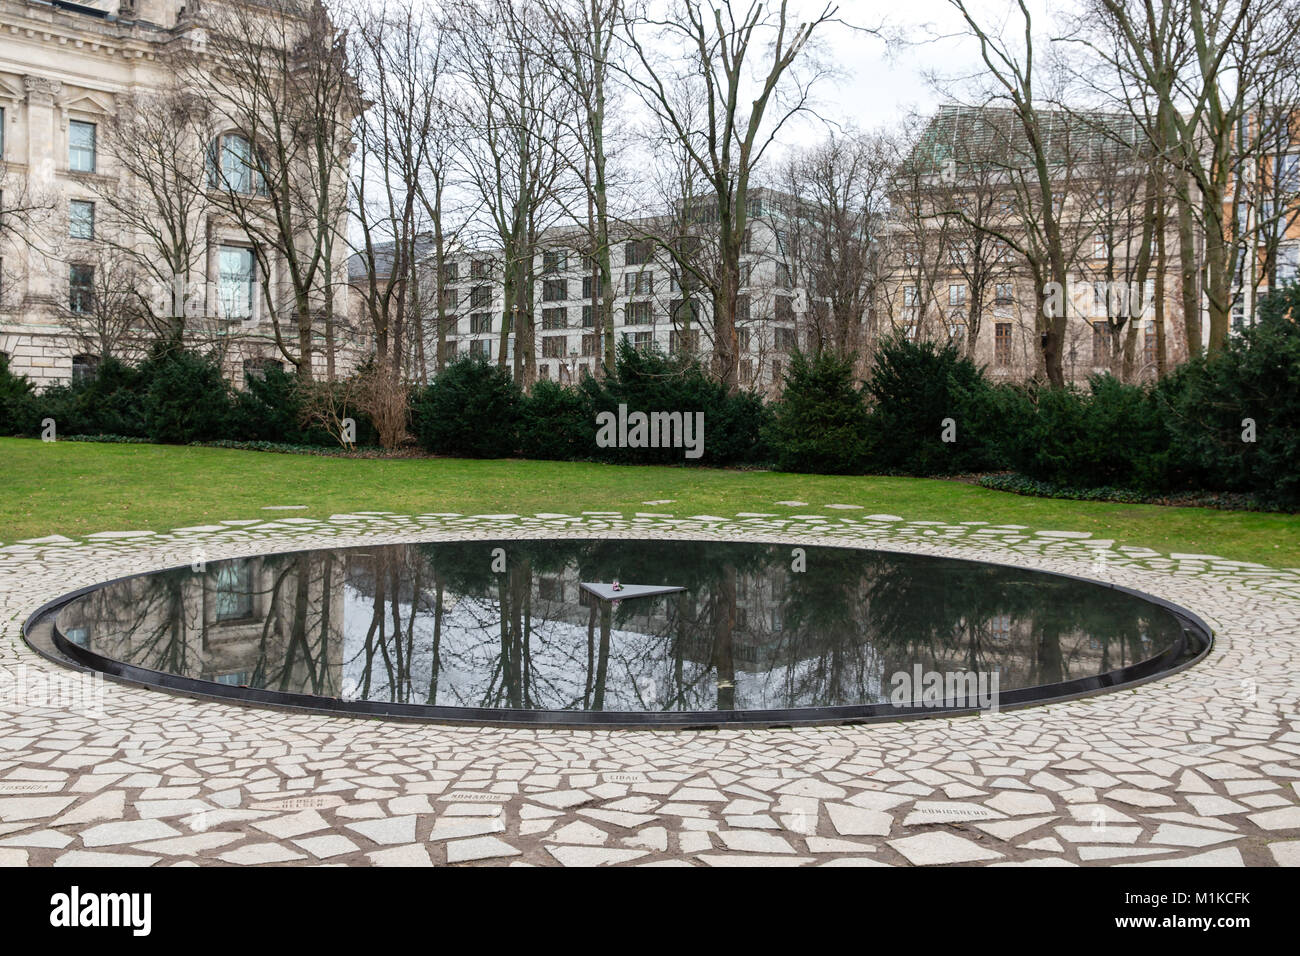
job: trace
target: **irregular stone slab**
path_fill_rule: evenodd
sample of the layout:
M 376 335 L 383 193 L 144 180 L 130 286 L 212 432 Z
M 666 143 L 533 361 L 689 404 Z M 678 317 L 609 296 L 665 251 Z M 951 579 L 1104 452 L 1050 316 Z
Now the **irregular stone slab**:
M 151 840 L 180 836 L 180 831 L 158 820 L 142 820 L 138 821 L 123 821 L 101 824 L 81 832 L 82 844 L 89 848 L 118 845 L 130 843 L 140 843 Z
M 53 867 L 150 867 L 159 861 L 161 857 L 136 854 L 74 850 L 66 853 L 55 860 Z
M 295 852 L 275 843 L 267 842 L 245 846 L 219 855 L 218 860 L 239 865 L 265 865 L 288 862 L 305 858 L 304 854 Z
M 447 844 L 447 853 L 448 863 L 458 863 L 523 855 L 518 849 L 495 837 L 485 836 L 459 840 L 455 840 Z
M 407 816 L 364 821 L 345 825 L 346 828 L 382 845 L 391 845 L 415 842 L 416 816 Z
M 1271 831 L 1300 829 L 1300 806 L 1294 806 L 1251 814 L 1248 818 L 1251 822 L 1263 829 Z
M 561 828 L 545 839 L 555 842 L 593 846 L 599 846 L 605 844 L 609 837 L 609 833 L 582 821 L 576 821 Z
M 1230 834 L 1215 830 L 1211 830 L 1176 824 L 1162 823 L 1149 841 L 1154 844 L 1166 844 L 1185 847 L 1201 847 L 1240 838 L 1238 834 Z
M 433 862 L 426 848 L 420 844 L 409 844 L 407 845 L 369 852 L 366 856 L 375 866 L 421 867 L 434 866 Z
M 889 845 L 914 865 L 942 865 L 985 861 L 1003 858 L 1004 854 L 985 848 L 970 840 L 945 831 L 936 831 L 888 841 Z
M 795 853 L 793 847 L 783 838 L 774 834 L 758 830 L 746 829 L 744 830 L 721 830 L 716 834 L 730 850 L 765 854 L 780 853 Z
M 834 803 L 827 803 L 825 807 L 835 829 L 841 836 L 887 836 L 893 825 L 893 818 L 889 813 L 879 810 Z
M 917 801 L 902 823 L 905 826 L 910 826 L 959 823 L 979 820 L 983 821 L 1001 818 L 1005 815 L 993 808 L 975 803 L 952 801 Z

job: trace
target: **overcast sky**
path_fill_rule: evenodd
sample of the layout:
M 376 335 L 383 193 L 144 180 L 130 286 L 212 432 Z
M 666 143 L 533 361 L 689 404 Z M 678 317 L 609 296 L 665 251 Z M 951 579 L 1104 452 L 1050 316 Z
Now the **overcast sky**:
M 822 96 L 827 114 L 844 117 L 867 129 L 894 123 L 910 109 L 927 112 L 944 99 L 944 90 L 931 81 L 932 74 L 957 78 L 983 72 L 978 49 L 958 11 L 946 0 L 840 0 L 840 18 L 855 24 L 883 28 L 885 40 L 835 24 L 827 28 L 826 39 L 830 52 L 847 76 L 823 88 Z M 968 4 L 983 24 L 1009 23 L 1018 28 L 1019 14 L 1011 0 L 971 0 Z M 1046 20 L 1046 4 L 1040 0 L 1028 3 L 1037 20 Z M 818 6 L 817 0 L 799 0 L 801 10 Z

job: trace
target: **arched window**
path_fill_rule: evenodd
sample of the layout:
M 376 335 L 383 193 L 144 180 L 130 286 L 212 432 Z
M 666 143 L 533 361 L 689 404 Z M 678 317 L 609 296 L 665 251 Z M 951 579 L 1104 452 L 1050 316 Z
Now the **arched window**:
M 256 152 L 248 139 L 240 134 L 231 132 L 218 136 L 209 147 L 208 164 L 209 187 L 243 194 L 266 194 L 266 187 Z

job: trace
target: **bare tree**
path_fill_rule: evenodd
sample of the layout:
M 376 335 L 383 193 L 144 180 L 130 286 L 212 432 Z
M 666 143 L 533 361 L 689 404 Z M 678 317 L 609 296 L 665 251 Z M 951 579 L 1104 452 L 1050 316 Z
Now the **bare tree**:
M 556 200 L 569 166 L 564 154 L 571 144 L 560 117 L 572 112 L 569 89 L 539 49 L 550 29 L 536 4 L 513 3 L 508 0 L 451 0 L 444 11 L 450 64 L 457 76 L 460 93 L 453 101 L 463 132 L 460 151 L 461 172 L 479 201 L 494 240 L 501 250 L 504 296 L 497 362 L 506 365 L 510 333 L 515 335 L 513 370 L 517 380 L 529 387 L 536 377 L 535 299 L 536 261 L 541 233 L 556 221 L 560 207 Z
M 1211 352 L 1222 348 L 1230 326 L 1234 284 L 1242 275 L 1243 257 L 1254 259 L 1261 220 L 1242 209 L 1250 194 L 1237 185 L 1254 180 L 1253 171 L 1274 144 L 1267 130 L 1268 117 L 1292 110 L 1300 88 L 1294 53 L 1300 36 L 1300 17 L 1293 0 L 1095 0 L 1092 11 L 1098 32 L 1080 31 L 1080 39 L 1097 57 L 1117 96 L 1140 111 L 1148 137 L 1167 173 L 1176 212 L 1185 333 L 1189 349 L 1195 354 L 1207 339 Z M 1201 329 L 1202 294 L 1208 316 L 1208 335 Z
M 223 133 L 210 147 L 206 173 L 216 207 L 249 237 L 259 269 L 263 299 L 277 347 L 304 380 L 312 379 L 317 319 L 322 319 L 328 346 L 332 341 L 336 286 L 334 251 L 346 219 L 346 173 L 351 141 L 350 122 L 360 106 L 350 73 L 345 39 L 319 0 L 265 0 L 254 9 L 221 6 L 204 12 L 210 27 L 206 44 L 192 51 L 184 60 L 184 77 L 191 87 L 202 92 Z M 286 340 L 281 322 L 282 313 L 292 322 L 293 344 Z
M 74 260 L 58 303 L 57 313 L 61 322 L 72 334 L 80 351 L 99 359 L 124 358 L 137 351 L 147 338 L 146 314 L 139 291 L 142 286 L 142 269 L 135 257 L 111 245 L 97 244 L 89 258 L 81 256 Z
M 931 314 L 939 310 L 937 318 L 946 330 L 939 291 L 940 283 L 951 275 L 953 217 L 948 215 L 950 197 L 947 190 L 940 190 L 940 168 L 936 163 L 933 128 L 940 119 L 936 117 L 919 130 L 912 130 L 895 145 L 896 156 L 891 181 L 890 226 L 885 254 L 891 265 L 892 287 L 880 300 L 879 305 L 892 330 L 901 330 L 910 336 L 924 337 L 933 333 Z
M 428 142 L 445 139 L 439 85 L 442 75 L 442 57 L 437 27 L 423 14 L 410 10 L 377 10 L 363 4 L 353 13 L 353 60 L 367 105 L 354 124 L 358 147 L 351 187 L 357 236 L 354 259 L 359 260 L 361 275 L 353 280 L 375 334 L 377 367 L 395 383 L 414 367 L 423 381 L 427 364 L 424 353 L 426 315 L 433 318 L 439 331 L 444 327 L 446 298 L 442 291 L 439 249 L 430 249 L 428 208 L 434 210 L 435 248 L 441 239 L 441 182 L 436 180 L 428 207 L 424 193 Z M 433 290 L 422 279 L 432 266 Z
M 187 313 L 207 300 L 191 288 L 194 276 L 202 276 L 208 199 L 205 144 L 211 143 L 217 131 L 203 99 L 174 82 L 158 92 L 129 94 L 119 99 L 117 111 L 103 122 L 102 148 L 119 172 L 117 179 L 98 185 L 98 237 L 134 265 L 132 271 L 139 280 L 138 307 L 158 336 L 181 336 L 187 329 Z M 151 296 L 148 287 L 162 292 Z
M 746 234 L 750 183 L 775 135 L 795 116 L 807 109 L 812 85 L 823 72 L 804 48 L 822 26 L 834 19 L 836 8 L 830 3 L 806 20 L 799 21 L 785 0 L 767 6 L 758 0 L 674 0 L 660 7 L 639 4 L 626 15 L 623 33 L 636 66 L 624 73 L 656 118 L 665 136 L 685 151 L 693 178 L 707 185 L 707 209 L 700 210 L 717 236 L 717 269 L 701 279 L 712 300 L 713 367 L 715 375 L 731 389 L 738 387 L 737 307 L 740 294 L 740 257 Z M 685 270 L 690 264 L 676 249 L 667 249 Z M 683 111 L 682 102 L 702 103 L 702 109 Z
M 1045 108 L 1038 84 L 1040 77 L 1035 58 L 1036 33 L 1033 18 L 1026 0 L 1017 0 L 1020 40 L 1005 39 L 1001 29 L 982 19 L 965 0 L 949 0 L 962 16 L 972 37 L 977 41 L 989 88 L 983 105 L 1003 108 L 987 114 L 990 130 L 998 139 L 1007 163 L 1005 168 L 1016 197 L 1017 212 L 1015 228 L 997 230 L 992 234 L 1021 255 L 1032 273 L 1040 306 L 1036 313 L 1043 371 L 1053 387 L 1064 386 L 1062 361 L 1067 323 L 1071 231 L 1063 221 L 1073 181 L 1074 167 L 1083 144 L 1078 142 L 1080 131 L 1067 114 Z
M 572 135 L 579 148 L 573 167 L 584 187 L 585 212 L 573 218 L 584 221 L 586 234 L 585 250 L 592 285 L 591 303 L 594 333 L 601 338 L 604 367 L 613 368 L 615 357 L 613 310 L 615 293 L 613 281 L 611 224 L 613 220 L 609 195 L 611 156 L 611 105 L 617 106 L 611 81 L 614 57 L 619 54 L 615 36 L 624 14 L 624 0 L 540 0 L 549 26 L 549 36 L 555 43 L 553 51 L 543 46 L 543 53 L 552 62 L 569 91 L 575 107 Z
M 787 257 L 793 285 L 806 293 L 806 334 L 810 350 L 832 350 L 842 355 L 860 352 L 864 345 L 867 320 L 876 293 L 878 237 L 883 230 L 894 159 L 893 145 L 881 134 L 841 133 L 832 130 L 823 142 L 797 153 L 784 165 L 782 190 L 788 197 L 783 226 Z

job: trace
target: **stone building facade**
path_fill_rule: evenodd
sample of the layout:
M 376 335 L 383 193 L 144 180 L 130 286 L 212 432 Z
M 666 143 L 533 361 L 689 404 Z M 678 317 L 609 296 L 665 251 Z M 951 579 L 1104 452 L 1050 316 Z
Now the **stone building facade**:
M 116 191 L 139 190 L 138 171 L 122 167 L 104 147 L 110 119 L 126 100 L 175 87 L 178 56 L 203 44 L 213 9 L 256 17 L 257 0 L 90 0 L 86 4 L 48 0 L 0 0 L 0 140 L 4 218 L 0 220 L 0 349 L 13 371 L 31 378 L 38 388 L 68 381 L 92 369 L 104 353 L 138 359 L 149 338 L 146 329 L 124 319 L 108 348 L 97 312 L 111 294 L 169 303 L 173 292 L 155 279 L 146 288 L 112 289 L 115 250 L 129 249 L 137 257 L 148 242 L 111 221 L 104 198 Z M 200 348 L 217 354 L 234 382 L 268 363 L 284 364 L 268 322 L 254 322 L 232 302 L 253 301 L 254 282 L 283 284 L 283 276 L 258 274 L 251 251 L 254 240 L 229 218 L 210 208 L 198 211 L 202 248 L 193 271 L 181 280 L 189 300 L 187 332 L 196 334 Z M 340 324 L 329 337 L 337 367 L 345 372 L 365 352 L 368 342 L 346 323 L 345 253 L 340 250 L 334 275 L 321 288 L 339 304 Z M 214 149 L 230 153 L 239 136 L 220 129 L 214 143 L 193 142 L 198 157 Z M 323 374 L 329 364 L 323 327 L 315 336 L 314 370 Z

